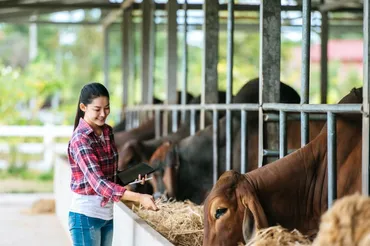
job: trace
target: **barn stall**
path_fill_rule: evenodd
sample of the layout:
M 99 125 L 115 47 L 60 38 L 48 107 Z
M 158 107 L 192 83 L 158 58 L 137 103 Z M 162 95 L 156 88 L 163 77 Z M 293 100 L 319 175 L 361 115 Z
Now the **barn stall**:
M 205 127 L 204 113 L 212 112 L 214 130 L 213 153 L 213 184 L 218 180 L 219 153 L 218 140 L 218 114 L 222 111 L 226 111 L 226 170 L 231 169 L 232 163 L 233 134 L 231 130 L 231 117 L 234 112 L 240 112 L 242 124 L 246 122 L 250 111 L 258 112 L 259 126 L 258 165 L 261 166 L 277 158 L 281 158 L 291 151 L 286 148 L 286 129 L 287 113 L 296 112 L 301 121 L 301 147 L 308 142 L 308 130 L 309 113 L 324 112 L 328 118 L 329 144 L 329 195 L 328 199 L 330 206 L 336 198 L 336 178 L 334 174 L 336 158 L 335 137 L 335 113 L 352 112 L 363 113 L 363 125 L 368 126 L 369 101 L 368 92 L 368 63 L 369 8 L 367 0 L 363 5 L 359 2 L 355 1 L 341 5 L 333 1 L 299 1 L 295 4 L 281 4 L 271 0 L 262 2 L 262 4 L 234 3 L 234 1 L 218 4 L 213 1 L 205 0 L 203 4 L 178 3 L 172 0 L 167 3 L 125 1 L 121 4 L 115 4 L 113 10 L 102 23 L 104 28 L 105 70 L 104 84 L 109 88 L 109 30 L 116 20 L 122 17 L 122 81 L 123 85 L 122 100 L 123 112 L 127 130 L 136 127 L 148 117 L 155 117 L 155 132 L 156 138 L 177 130 L 178 112 L 182 112 L 181 119 L 185 120 L 186 112 L 190 112 L 191 135 Z M 337 12 L 362 13 L 363 10 L 364 56 L 363 71 L 364 103 L 360 105 L 326 105 L 328 82 L 328 61 L 327 46 L 328 40 L 329 14 Z M 239 11 L 253 11 L 259 13 L 260 50 L 259 55 L 260 101 L 256 104 L 231 105 L 233 86 L 234 29 L 236 28 L 234 14 Z M 279 98 L 281 31 L 282 27 L 280 20 L 282 11 L 295 11 L 302 12 L 302 47 L 301 98 L 300 104 L 291 105 L 279 104 Z M 187 14 L 189 10 L 200 10 L 204 15 L 204 24 L 202 30 L 204 35 L 202 73 L 202 95 L 200 106 L 185 105 L 185 94 L 188 83 L 188 49 L 186 40 L 188 27 Z M 166 28 L 167 35 L 166 84 L 166 94 L 165 105 L 153 105 L 153 65 L 155 54 L 155 41 L 156 25 L 154 20 L 157 12 L 165 10 Z M 139 245 L 140 239 L 147 238 L 152 241 L 158 241 L 158 245 L 169 243 L 122 204 L 115 206 L 116 231 L 129 234 L 115 234 L 116 245 L 120 245 L 121 239 L 132 238 L 132 245 Z M 321 13 L 321 105 L 309 105 L 310 63 L 310 40 L 312 28 L 311 21 L 311 13 Z M 224 105 L 217 104 L 218 74 L 218 34 L 223 26 L 227 31 L 227 72 L 226 101 Z M 65 168 L 65 161 L 60 161 L 56 170 L 55 191 L 57 195 L 57 212 L 63 221 L 68 198 L 67 191 L 62 191 L 67 185 L 61 181 L 67 180 L 68 172 Z M 131 60 L 135 55 L 142 55 L 140 67 L 141 79 L 141 91 L 141 106 L 128 105 L 130 86 L 132 86 L 134 69 Z M 180 29 L 183 33 L 184 40 L 182 49 L 182 105 L 176 105 L 176 95 L 178 80 L 177 68 L 179 61 L 177 35 Z M 139 54 L 134 53 L 132 34 L 134 11 L 141 13 L 141 28 L 142 42 Z M 368 196 L 369 190 L 369 151 L 363 151 L 363 194 Z M 369 127 L 363 127 L 363 149 L 369 149 Z M 245 149 L 241 148 L 241 172 L 245 172 L 248 164 Z M 241 127 L 241 145 L 248 142 L 247 129 Z M 264 144 L 262 126 L 267 123 L 268 142 Z M 222 26 L 219 22 L 221 12 L 227 13 L 227 21 Z M 195 122 L 195 114 L 199 111 L 202 116 L 198 127 Z M 22 2 L 17 3 L 6 3 L 8 8 L 21 6 Z M 84 3 L 74 5 L 70 4 L 69 8 L 82 8 Z M 132 222 L 132 230 L 127 230 L 127 220 Z M 33 8 L 47 8 L 41 4 L 34 4 Z M 179 21 L 179 12 L 183 17 L 183 23 Z M 266 114 L 265 111 L 272 111 L 276 114 Z M 172 120 L 173 124 L 169 124 L 168 115 Z M 163 111 L 165 116 L 161 119 Z M 240 24 L 241 28 L 247 27 Z

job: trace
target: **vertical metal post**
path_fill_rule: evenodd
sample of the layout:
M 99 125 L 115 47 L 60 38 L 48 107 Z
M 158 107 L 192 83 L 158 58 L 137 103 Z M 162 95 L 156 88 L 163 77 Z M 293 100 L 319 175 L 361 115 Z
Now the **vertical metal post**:
M 110 68 L 109 61 L 109 32 L 110 26 L 106 26 L 103 31 L 104 35 L 104 72 L 104 83 L 105 87 L 109 90 L 109 66 Z
M 248 169 L 248 135 L 247 112 L 244 110 L 242 110 L 241 113 L 241 167 L 240 169 L 242 174 L 246 173 Z
M 151 59 L 151 48 L 153 48 L 151 42 L 151 36 L 152 32 L 151 30 L 153 26 L 152 24 L 153 20 L 153 4 L 152 0 L 145 0 L 147 1 L 142 1 L 141 5 L 142 9 L 142 24 L 141 26 L 142 30 L 141 43 L 142 41 L 141 58 L 141 72 L 142 76 L 141 85 L 141 104 L 149 104 L 149 98 L 152 93 L 153 79 Z
M 190 116 L 190 135 L 194 135 L 196 131 L 196 113 L 195 109 L 191 109 Z
M 228 37 L 227 42 L 227 81 L 226 100 L 226 104 L 232 104 L 233 80 L 233 70 L 234 38 L 234 0 L 228 0 L 228 10 L 227 29 L 227 33 Z M 228 109 L 226 111 L 226 170 L 230 170 L 232 162 L 233 162 L 232 157 L 232 143 L 233 139 L 232 124 L 232 111 Z
M 369 169 L 370 169 L 369 149 L 370 143 L 369 115 L 370 111 L 369 106 L 370 85 L 369 84 L 370 80 L 369 71 L 369 59 L 370 53 L 369 44 L 369 40 L 370 32 L 369 34 L 370 18 L 369 14 L 370 12 L 370 6 L 369 1 L 364 1 L 363 4 L 364 13 L 363 14 L 363 21 L 364 45 L 364 49 L 363 75 L 363 80 L 364 78 L 363 87 L 363 110 L 362 143 L 362 194 L 368 196 L 369 196 L 370 186 L 369 177 L 370 173 Z
M 329 26 L 328 13 L 324 10 L 321 14 L 321 58 L 320 62 L 321 72 L 320 74 L 321 80 L 320 79 L 321 85 L 321 104 L 326 104 L 327 102 L 328 77 L 328 42 Z M 325 0 L 321 0 L 321 3 L 324 4 Z
M 287 153 L 287 135 L 286 116 L 286 112 L 282 111 L 280 111 L 279 114 L 279 142 L 279 158 L 283 158 Z
M 327 132 L 328 130 L 327 137 L 327 141 L 328 147 L 327 145 L 328 171 L 328 209 L 332 206 L 334 202 L 337 197 L 337 158 L 336 143 L 336 117 L 334 113 L 328 111 L 327 116 L 327 127 L 328 125 Z
M 156 109 L 158 110 L 155 110 L 155 138 L 158 139 L 159 139 L 161 134 L 160 131 L 161 133 L 160 128 L 161 125 L 160 122 L 161 124 L 160 119 L 160 110 Z
M 203 46 L 202 69 L 202 87 L 201 104 L 216 103 L 218 102 L 218 72 L 217 67 L 218 63 L 219 27 L 219 5 L 218 1 L 210 0 L 205 0 L 203 4 L 203 11 L 204 15 L 203 30 L 204 37 Z M 203 129 L 205 125 L 205 112 L 202 108 L 201 112 L 200 129 Z
M 184 0 L 183 8 L 184 12 L 183 34 L 184 38 L 183 49 L 183 78 L 182 83 L 181 100 L 181 104 L 184 105 L 186 104 L 187 93 L 188 73 L 188 55 L 187 36 L 187 30 L 188 26 L 187 19 L 187 0 Z M 182 109 L 181 117 L 181 121 L 185 123 L 186 117 L 186 111 Z
M 303 21 L 302 28 L 302 65 L 301 88 L 301 104 L 309 104 L 309 91 L 310 69 L 310 47 L 311 15 L 311 0 L 303 0 L 302 4 L 303 12 L 302 17 Z M 301 147 L 307 144 L 309 140 L 309 133 L 308 114 L 304 112 L 301 112 Z
M 130 69 L 130 65 L 131 59 L 130 55 L 132 54 L 130 51 L 132 42 L 131 38 L 132 34 L 131 24 L 132 16 L 132 9 L 128 7 L 123 13 L 121 29 L 122 28 L 121 34 L 122 32 L 122 72 L 123 70 L 122 79 L 123 86 L 122 97 L 122 117 L 125 108 L 128 104 L 129 86 L 130 82 L 129 84 L 131 74 Z
M 149 2 L 151 3 L 150 7 L 149 20 L 150 24 L 149 49 L 150 53 L 149 54 L 149 58 L 148 77 L 149 81 L 148 82 L 148 88 L 147 97 L 148 95 L 147 103 L 149 104 L 153 104 L 154 92 L 154 78 L 155 58 L 155 45 L 156 35 L 155 14 L 155 2 L 152 0 Z
M 217 184 L 216 183 L 218 179 L 218 158 L 219 154 L 218 145 L 219 140 L 218 139 L 219 134 L 218 125 L 218 112 L 215 108 L 215 110 L 213 110 L 213 184 Z
M 172 132 L 176 132 L 177 130 L 178 114 L 177 110 L 172 110 Z
M 260 107 L 259 112 L 259 161 L 258 163 L 259 167 L 263 165 L 263 150 L 264 146 L 263 139 L 263 117 L 262 104 L 265 102 L 280 102 L 280 68 L 281 24 L 281 5 L 280 1 L 272 0 L 266 0 L 261 2 L 260 9 L 260 52 L 259 89 L 259 103 Z M 266 146 L 269 149 L 278 149 L 278 125 L 271 122 L 266 125 L 266 132 L 268 139 Z
M 177 104 L 177 65 L 178 61 L 177 48 L 177 44 L 178 40 L 177 35 L 177 10 L 178 6 L 177 4 L 177 0 L 169 0 L 166 5 L 167 9 L 167 45 L 166 68 L 166 104 Z M 168 127 L 166 129 L 166 135 L 168 131 Z M 168 119 L 168 117 L 165 117 L 166 122 Z

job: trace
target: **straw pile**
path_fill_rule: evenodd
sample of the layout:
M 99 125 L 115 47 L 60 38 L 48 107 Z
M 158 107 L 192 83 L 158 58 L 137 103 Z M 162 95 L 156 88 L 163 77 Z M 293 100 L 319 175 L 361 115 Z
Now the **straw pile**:
M 280 226 L 275 226 L 257 231 L 256 235 L 245 245 L 247 246 L 275 246 L 273 245 L 280 246 L 307 246 L 311 245 L 311 241 L 305 236 L 301 234 L 298 230 L 294 230 L 290 232 L 287 229 Z
M 182 202 L 170 201 L 165 202 L 159 199 L 155 202 L 160 211 L 152 211 L 142 208 L 141 206 L 133 205 L 132 210 L 158 232 L 175 245 L 184 246 L 202 246 L 203 232 L 204 227 L 203 222 L 203 206 L 196 205 L 189 201 Z
M 24 213 L 29 214 L 38 214 L 51 213 L 55 213 L 55 200 L 53 199 L 39 199 L 33 203 L 30 209 L 27 209 L 23 211 Z

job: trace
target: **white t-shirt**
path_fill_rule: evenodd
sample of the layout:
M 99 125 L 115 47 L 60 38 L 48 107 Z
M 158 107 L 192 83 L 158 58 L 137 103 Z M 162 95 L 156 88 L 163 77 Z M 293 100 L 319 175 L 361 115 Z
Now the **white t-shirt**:
M 108 201 L 108 203 L 103 207 L 101 207 L 101 204 L 103 197 L 96 195 L 84 195 L 78 194 L 73 192 L 72 201 L 70 208 L 70 211 L 73 212 L 83 214 L 89 217 L 98 218 L 104 220 L 109 220 L 113 219 L 113 203 L 112 201 Z

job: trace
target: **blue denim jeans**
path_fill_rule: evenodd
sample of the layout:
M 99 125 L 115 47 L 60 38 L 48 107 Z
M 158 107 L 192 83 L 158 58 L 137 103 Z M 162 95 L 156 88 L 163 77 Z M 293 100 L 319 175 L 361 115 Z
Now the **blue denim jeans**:
M 73 212 L 69 212 L 69 229 L 73 243 L 73 246 L 111 246 L 113 237 L 113 220 L 104 220 L 97 218 L 89 217 L 85 215 Z

